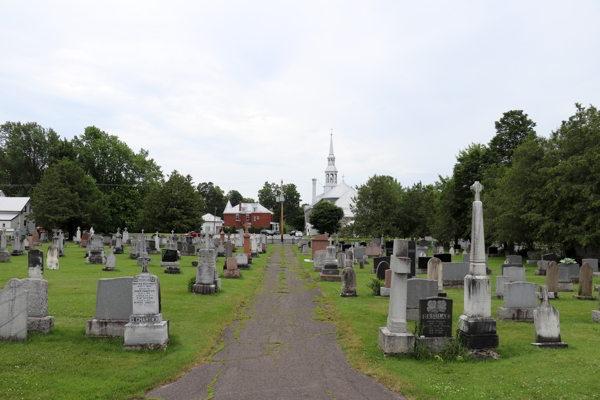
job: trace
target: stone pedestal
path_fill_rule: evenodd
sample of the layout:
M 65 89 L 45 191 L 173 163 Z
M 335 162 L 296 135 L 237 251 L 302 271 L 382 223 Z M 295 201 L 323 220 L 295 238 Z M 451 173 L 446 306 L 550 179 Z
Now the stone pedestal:
M 592 310 L 592 318 L 593 322 L 600 323 L 600 310 Z
M 130 320 L 99 319 L 95 318 L 93 319 L 89 319 L 86 324 L 85 331 L 86 336 L 95 337 L 124 337 L 125 326 Z
M 215 294 L 216 292 L 216 285 L 212 284 L 213 285 L 195 284 L 193 286 L 193 293 L 200 294 Z
M 334 281 L 341 282 L 341 277 L 340 272 L 338 268 L 338 263 L 335 257 L 335 246 L 327 246 L 326 252 L 326 256 L 324 265 L 323 270 L 320 275 L 320 280 L 325 281 Z
M 385 356 L 390 356 L 395 354 L 408 353 L 412 352 L 414 348 L 415 338 L 413 334 L 408 332 L 400 333 L 393 333 L 386 327 L 380 327 L 379 340 L 379 346 L 383 351 Z

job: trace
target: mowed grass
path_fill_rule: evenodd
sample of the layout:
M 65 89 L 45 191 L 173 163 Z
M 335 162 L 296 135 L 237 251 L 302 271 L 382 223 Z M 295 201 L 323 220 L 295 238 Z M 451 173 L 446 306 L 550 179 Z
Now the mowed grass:
M 574 293 L 560 292 L 560 300 L 551 300 L 551 304 L 560 311 L 562 340 L 570 345 L 568 349 L 539 349 L 529 344 L 535 341 L 534 323 L 516 322 L 496 322 L 500 344 L 496 351 L 501 355 L 501 360 L 418 360 L 406 356 L 386 358 L 378 347 L 379 327 L 387 325 L 388 298 L 375 297 L 365 285 L 373 278 L 372 262 L 361 271 L 356 265 L 358 297 L 340 297 L 340 283 L 321 282 L 311 263 L 303 262 L 304 267 L 318 283 L 324 295 L 323 302 L 331 308 L 332 317 L 338 329 L 338 338 L 352 367 L 374 377 L 388 387 L 416 399 L 600 399 L 600 325 L 592 321 L 590 312 L 598 307 L 595 301 L 584 301 L 573 299 L 571 295 L 577 293 L 578 285 L 573 283 Z M 446 288 L 447 295 L 453 299 L 453 333 L 458 329 L 458 319 L 463 310 L 463 290 Z M 526 264 L 527 281 L 545 285 L 545 277 L 535 275 L 536 264 Z M 500 274 L 501 258 L 490 258 L 489 265 L 494 274 L 490 278 L 495 293 L 495 277 Z M 492 315 L 496 316 L 496 307 L 503 307 L 503 300 L 492 299 Z M 415 322 L 409 320 L 409 330 L 414 332 Z M 600 284 L 600 278 L 594 278 L 594 284 Z M 306 256 L 298 255 L 298 260 L 302 261 Z M 462 261 L 462 257 L 455 257 L 454 261 Z
M 124 351 L 122 338 L 89 338 L 85 336 L 86 320 L 95 317 L 96 287 L 98 279 L 123 276 L 135 276 L 141 272 L 135 261 L 128 258 L 129 248 L 124 249 L 126 254 L 117 255 L 117 271 L 104 273 L 101 265 L 85 264 L 85 250 L 69 242 L 64 257 L 60 257 L 60 270 L 45 270 L 45 278 L 49 284 L 49 315 L 55 316 L 55 329 L 47 336 L 30 332 L 26 343 L 0 343 L 0 399 L 117 399 L 144 398 L 144 392 L 161 384 L 174 380 L 195 365 L 209 360 L 224 327 L 232 322 L 260 285 L 267 262 L 266 254 L 253 261 L 252 270 L 242 271 L 242 279 L 222 279 L 222 290 L 215 295 L 197 295 L 187 291 L 188 280 L 197 273 L 191 262 L 198 257 L 181 256 L 181 275 L 165 275 L 159 264 L 161 255 L 153 255 L 148 270 L 160 278 L 163 319 L 169 319 L 169 343 L 167 351 Z M 11 278 L 28 278 L 27 255 L 14 257 L 11 263 L 0 264 L 0 288 Z M 217 260 L 217 270 L 222 274 L 223 258 Z M 47 255 L 47 243 L 42 248 Z M 274 247 L 269 246 L 269 254 Z

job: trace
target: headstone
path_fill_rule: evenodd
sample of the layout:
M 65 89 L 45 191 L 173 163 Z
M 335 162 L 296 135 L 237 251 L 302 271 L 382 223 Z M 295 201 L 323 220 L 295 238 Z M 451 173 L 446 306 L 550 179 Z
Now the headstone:
M 87 321 L 86 326 L 86 336 L 97 337 L 124 337 L 125 326 L 129 321 L 129 317 L 133 314 L 132 283 L 133 277 L 120 277 L 116 278 L 102 278 L 97 282 L 96 301 L 96 317 Z
M 160 267 L 164 267 L 164 273 L 171 274 L 180 274 L 180 263 L 178 260 L 177 250 L 165 249 L 162 252 L 162 256 L 160 264 Z
M 533 321 L 533 312 L 536 306 L 536 284 L 534 283 L 519 281 L 521 282 L 504 283 L 504 307 L 498 307 L 496 313 L 497 320 L 505 321 Z
M 22 243 L 21 231 L 18 229 L 16 231 L 15 229 L 12 239 L 12 250 L 11 254 L 12 256 L 16 256 L 23 255 L 24 253 L 24 249 Z
M 378 258 L 375 258 L 374 261 L 373 266 L 375 267 L 377 279 L 384 280 L 385 278 L 385 271 L 389 269 L 390 269 L 390 257 L 382 257 Z
M 341 292 L 340 297 L 357 297 L 356 284 L 356 271 L 351 266 L 344 268 L 342 275 L 341 284 Z
M 124 347 L 126 350 L 149 349 L 166 349 L 168 342 L 168 321 L 162 319 L 160 295 L 160 283 L 158 277 L 147 272 L 147 260 L 142 259 L 142 273 L 134 277 L 132 281 L 132 314 L 129 319 L 129 322 L 125 325 L 124 338 Z
M 448 298 L 438 297 L 430 297 L 428 298 L 423 298 L 419 300 L 419 325 L 421 329 L 420 334 L 426 337 L 452 337 L 452 310 L 453 300 Z
M 419 300 L 428 297 L 437 297 L 438 293 L 438 282 L 434 280 L 423 279 L 419 278 L 412 278 L 407 280 L 407 312 L 406 310 L 407 320 L 419 320 Z
M 116 256 L 113 252 L 106 257 L 106 264 L 104 268 L 103 267 L 103 271 L 115 271 L 116 269 Z
M 16 341 L 23 342 L 27 340 L 28 308 L 28 293 L 21 285 L 18 279 L 12 279 L 5 286 L 3 290 L 0 290 L 0 341 Z
M 80 248 L 87 248 L 89 239 L 89 233 L 86 231 L 84 231 L 80 243 Z
M 507 255 L 505 260 L 509 261 L 504 263 L 508 264 L 522 264 L 522 257 L 519 255 Z
M 463 262 L 469 263 L 470 261 L 470 253 L 465 252 L 463 255 Z
M 503 269 L 503 275 L 508 277 L 509 282 L 513 282 L 526 281 L 525 276 L 525 269 L 521 266 L 505 266 Z
M 375 243 L 372 243 L 372 244 L 366 247 L 365 250 L 365 254 L 372 257 L 379 257 L 381 253 L 381 249 L 379 245 Z
M 237 267 L 240 269 L 250 269 L 250 267 L 248 263 L 248 255 L 245 253 L 239 253 L 237 254 L 236 255 Z
M 575 295 L 572 297 L 581 300 L 597 300 L 593 295 L 592 283 L 593 279 L 593 270 L 591 266 L 586 262 L 580 269 L 579 286 L 579 290 L 578 295 Z
M 559 289 L 560 269 L 555 261 L 551 261 L 548 267 L 546 277 L 547 289 L 549 293 L 558 293 Z
M 409 353 L 413 351 L 414 345 L 414 335 L 407 330 L 407 300 L 408 274 L 410 273 L 411 261 L 408 255 L 408 242 L 396 239 L 393 243 L 391 259 L 391 268 L 393 272 L 390 298 L 388 312 L 387 326 L 379 328 L 379 346 L 383 351 L 385 355 L 392 355 L 402 353 Z
M 548 267 L 550 263 L 550 261 L 544 260 L 540 260 L 536 262 L 538 268 L 535 273 L 538 275 L 545 276 L 547 272 Z
M 586 258 L 582 259 L 582 265 L 586 263 L 590 265 L 592 267 L 592 271 L 595 272 L 599 272 L 598 267 L 598 259 L 593 259 L 589 258 L 585 259 Z
M 121 233 L 119 227 L 115 236 L 115 245 L 114 254 L 123 254 L 124 252 L 124 246 Z
M 561 292 L 570 292 L 572 291 L 572 287 L 571 274 L 569 270 L 569 267 L 559 265 L 559 278 L 558 291 Z
M 386 241 L 385 244 L 385 256 L 386 256 L 390 257 L 393 252 L 393 247 L 394 241 Z
M 237 267 L 237 259 L 235 258 L 228 258 L 227 261 L 227 267 L 224 271 L 224 277 L 227 278 L 239 278 L 240 276 L 240 271 Z
M 362 259 L 365 254 L 365 248 L 359 247 L 354 249 L 354 259 L 355 263 Z
M 493 349 L 498 346 L 499 340 L 496 331 L 496 320 L 492 318 L 491 307 L 491 283 L 487 273 L 484 231 L 483 206 L 480 200 L 480 193 L 483 187 L 477 180 L 471 188 L 475 193 L 475 200 L 472 205 L 471 252 L 471 260 L 469 266 L 469 273 L 464 279 L 464 314 L 460 316 L 458 336 L 462 343 L 471 350 L 488 349 Z M 446 275 L 446 268 L 444 264 L 444 275 Z
M 347 254 L 339 252 L 341 253 L 337 253 L 337 262 L 338 268 L 344 268 L 344 267 L 346 264 L 346 255 Z
M 129 233 L 127 229 L 129 228 L 125 227 L 122 235 L 123 243 L 125 244 L 129 243 Z
M 469 263 L 459 262 L 447 262 L 443 264 L 443 274 L 444 286 L 448 287 L 459 288 L 464 288 L 465 278 L 469 275 L 470 267 Z
M 88 251 L 87 264 L 106 264 L 106 258 L 104 254 L 104 245 L 102 239 L 102 237 L 98 236 L 93 236 L 88 246 Z
M 35 249 L 29 252 L 28 255 L 28 277 L 35 279 L 44 279 L 43 251 Z
M 326 250 L 320 250 L 315 253 L 314 262 L 314 266 L 315 272 L 322 272 L 323 268 L 324 268 L 326 255 Z
M 48 247 L 47 258 L 47 266 L 46 264 L 47 269 L 56 270 L 58 270 L 60 266 L 59 263 L 59 255 L 58 248 L 53 245 Z
M 63 257 L 65 256 L 64 247 L 64 234 L 62 230 L 59 230 L 58 233 L 58 243 L 59 257 Z
M 496 293 L 495 297 L 498 298 L 504 298 L 504 288 L 505 283 L 510 283 L 509 279 L 507 276 L 499 275 L 500 276 L 496 276 Z
M 217 290 L 217 286 L 215 282 L 216 274 L 216 264 L 215 249 L 211 249 L 208 245 L 205 249 L 200 249 L 200 262 L 196 269 L 196 282 L 193 286 L 193 292 L 199 294 L 214 294 Z
M 429 258 L 427 265 L 427 279 L 436 281 L 438 285 L 438 291 L 441 292 L 443 291 L 443 280 L 444 282 L 443 266 L 442 261 L 435 257 L 431 257 L 433 258 Z M 437 293 L 436 296 L 437 298 Z
M 542 302 L 540 306 L 534 310 L 534 322 L 536 334 L 535 342 L 531 344 L 538 347 L 563 348 L 568 347 L 568 345 L 561 341 L 560 330 L 560 320 L 559 311 L 549 304 L 547 287 L 543 286 L 542 289 Z
M 28 278 L 26 279 L 13 279 L 14 281 L 18 281 L 23 289 L 27 292 L 28 299 L 27 304 L 27 331 L 38 331 L 44 334 L 48 334 L 54 327 L 54 317 L 48 315 L 48 281 L 43 279 L 33 278 Z
M 446 253 L 438 253 L 433 255 L 433 257 L 435 257 L 439 259 L 444 263 L 448 263 L 452 262 L 452 257 L 450 254 Z
M 411 270 L 408 277 L 409 279 L 415 277 L 416 275 L 416 261 L 417 257 L 416 250 L 416 242 L 414 241 L 409 241 L 408 244 L 408 251 L 409 257 L 411 260 Z
M 323 270 L 320 274 L 320 280 L 329 281 L 336 281 L 341 282 L 341 278 L 340 273 L 338 269 L 338 265 L 337 261 L 335 257 L 335 246 L 331 245 L 326 247 L 326 256 L 324 265 Z M 330 241 L 331 244 L 331 238 Z
M 5 235 L 4 231 L 0 231 L 0 263 L 10 262 L 11 261 L 11 257 L 9 251 L 8 253 L 7 244 L 7 235 Z
M 140 253 L 139 251 L 140 243 L 141 242 L 134 238 L 133 238 L 131 242 L 131 252 L 129 256 L 130 259 L 136 259 L 139 257 Z

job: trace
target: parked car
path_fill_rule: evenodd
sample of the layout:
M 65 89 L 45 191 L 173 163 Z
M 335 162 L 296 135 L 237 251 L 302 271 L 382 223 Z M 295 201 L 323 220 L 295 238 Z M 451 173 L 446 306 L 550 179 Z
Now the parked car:
M 302 231 L 296 231 L 295 234 L 296 237 L 301 237 L 303 236 Z
M 275 235 L 275 232 L 272 230 L 264 229 L 259 233 L 264 234 L 268 236 L 272 236 Z
M 297 230 L 293 230 L 287 233 L 292 236 L 295 235 L 296 231 Z

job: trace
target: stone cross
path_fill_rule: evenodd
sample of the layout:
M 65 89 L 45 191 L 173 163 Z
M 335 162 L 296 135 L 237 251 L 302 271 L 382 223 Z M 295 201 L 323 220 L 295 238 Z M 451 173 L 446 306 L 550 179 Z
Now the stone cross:
M 548 301 L 549 297 L 548 292 L 548 286 L 546 285 L 544 285 L 541 287 L 542 291 L 542 298 L 540 307 L 541 306 L 548 306 Z
M 479 181 L 475 181 L 475 183 L 471 186 L 471 190 L 475 192 L 475 201 L 480 201 L 480 193 L 484 188 L 484 186 L 480 184 L 480 182 Z
M 151 258 L 147 257 L 146 255 L 142 255 L 142 256 L 138 258 L 139 262 L 139 263 L 142 267 L 141 273 L 149 273 L 148 268 L 148 262 L 151 261 Z

